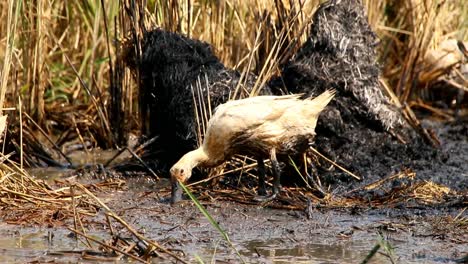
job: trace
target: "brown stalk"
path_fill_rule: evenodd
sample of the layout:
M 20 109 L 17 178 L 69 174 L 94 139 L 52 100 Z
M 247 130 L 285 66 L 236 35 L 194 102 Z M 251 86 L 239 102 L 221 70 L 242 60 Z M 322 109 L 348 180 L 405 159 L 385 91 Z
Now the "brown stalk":
M 344 172 L 351 176 L 352 177 L 358 180 L 361 180 L 361 178 L 343 167 L 328 158 L 312 147 L 309 147 L 309 149 L 313 151 L 316 154 L 327 161 L 328 162 L 340 169 Z
M 133 255 L 128 253 L 125 251 L 111 245 L 109 245 L 105 243 L 91 237 L 79 231 L 69 227 L 67 227 L 69 230 L 94 242 L 102 246 L 102 247 L 109 248 L 126 256 L 133 259 L 143 263 L 149 263 L 149 262 L 145 260 Z
M 179 261 L 183 263 L 188 263 L 179 257 L 157 243 L 145 237 L 140 234 L 129 225 L 121 218 L 116 214 L 106 205 L 98 198 L 81 184 L 78 183 L 75 185 L 87 194 L 93 199 L 101 205 L 107 212 L 107 214 L 116 220 L 125 227 L 134 235 L 139 239 L 148 243 L 152 245 L 159 250 L 165 253 Z

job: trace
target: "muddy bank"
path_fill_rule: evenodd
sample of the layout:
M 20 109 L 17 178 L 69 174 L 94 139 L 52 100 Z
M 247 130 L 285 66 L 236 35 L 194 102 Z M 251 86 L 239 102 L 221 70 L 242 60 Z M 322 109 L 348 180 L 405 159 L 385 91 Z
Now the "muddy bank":
M 425 180 L 429 180 L 446 185 L 453 189 L 466 192 L 468 189 L 468 121 L 442 123 L 437 121 L 427 119 L 422 121 L 424 125 L 434 131 L 440 140 L 441 144 L 440 149 L 426 159 L 423 159 L 424 156 L 416 153 L 416 158 L 413 160 L 408 160 L 400 165 L 412 168 L 417 172 L 419 179 Z
M 468 233 L 466 227 L 466 214 L 460 215 L 462 209 L 400 209 L 390 208 L 375 210 L 359 210 L 345 209 L 333 210 L 315 207 L 308 212 L 270 209 L 260 206 L 245 205 L 218 200 L 203 203 L 211 215 L 227 233 L 244 260 L 251 263 L 360 263 L 377 243 L 380 234 L 393 248 L 393 253 L 381 249 L 370 263 L 392 263 L 385 254 L 390 254 L 399 263 L 454 263 L 468 253 L 467 249 Z M 137 179 L 129 181 L 128 189 L 120 191 L 109 191 L 98 193 L 99 198 L 144 235 L 177 252 L 187 260 L 194 261 L 197 256 L 207 262 L 211 261 L 235 263 L 240 260 L 219 233 L 189 200 L 173 206 L 160 202 L 160 198 L 169 195 L 168 182 L 164 180 L 156 184 Z M 2 224 L 0 228 L 0 248 L 3 255 L 0 261 L 22 263 L 26 261 L 46 262 L 54 260 L 58 262 L 71 261 L 92 261 L 81 256 L 85 247 L 81 242 L 77 242 L 68 230 L 62 227 L 44 228 L 25 227 Z M 103 214 L 99 215 L 87 225 L 88 233 L 97 239 L 109 239 L 109 230 L 105 229 Z M 83 256 L 101 257 L 101 263 L 106 256 L 97 250 L 89 250 Z M 117 234 L 123 237 L 131 237 L 114 223 Z M 169 263 L 172 261 L 155 258 L 152 263 Z M 127 263 L 126 259 L 118 263 Z
M 436 226 L 444 224 L 444 219 L 439 212 L 412 213 L 407 211 L 390 213 L 392 210 L 381 212 L 366 212 L 362 214 L 352 215 L 347 212 L 340 212 L 316 209 L 308 220 L 302 212 L 292 212 L 268 209 L 221 202 L 206 205 L 213 217 L 220 223 L 249 262 L 268 262 L 280 260 L 291 261 L 297 260 L 338 263 L 356 263 L 364 259 L 378 239 L 379 231 L 395 249 L 395 256 L 401 263 L 420 262 L 450 262 L 466 254 L 466 242 L 468 238 L 466 232 L 459 233 L 455 230 L 446 233 L 447 227 L 437 231 Z M 200 254 L 200 244 L 213 251 L 222 238 L 200 213 L 191 211 L 194 205 L 188 205 L 150 213 L 147 218 L 137 220 L 140 226 L 158 219 L 167 223 L 165 227 L 156 228 L 151 234 L 160 234 L 154 239 L 172 240 L 172 245 L 181 246 L 188 254 Z M 232 251 L 225 243 L 221 242 L 216 254 L 212 253 L 217 260 L 236 259 Z M 374 259 L 375 263 L 390 263 L 389 259 L 379 255 Z M 452 212 L 453 216 L 458 212 Z
M 435 133 L 440 141 L 440 147 L 434 148 L 420 142 L 416 144 L 406 145 L 396 143 L 392 140 L 390 135 L 380 135 L 370 131 L 367 135 L 359 131 L 359 136 L 365 136 L 365 143 L 360 146 L 355 144 L 340 147 L 341 155 L 338 160 L 347 165 L 350 170 L 363 176 L 363 182 L 350 182 L 344 173 L 337 170 L 331 172 L 327 171 L 321 172 L 335 187 L 338 183 L 353 187 L 372 182 L 377 178 L 383 178 L 409 168 L 416 173 L 415 181 L 430 181 L 448 186 L 452 189 L 464 192 L 468 189 L 468 122 L 443 122 L 431 119 L 424 119 L 421 124 Z M 373 149 L 376 144 L 380 148 Z M 397 187 L 399 182 L 393 182 Z M 327 139 L 316 139 L 320 141 Z M 333 144 L 329 147 L 333 149 Z

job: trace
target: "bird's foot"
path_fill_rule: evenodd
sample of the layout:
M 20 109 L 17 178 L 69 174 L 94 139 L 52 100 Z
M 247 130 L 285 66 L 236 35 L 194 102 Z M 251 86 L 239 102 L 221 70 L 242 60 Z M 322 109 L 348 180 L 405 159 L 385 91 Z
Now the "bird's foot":
M 254 197 L 253 200 L 257 202 L 263 203 L 272 201 L 273 200 L 277 197 L 278 194 L 277 193 L 273 193 L 273 194 L 268 196 L 264 195 L 264 196 L 259 195 Z
M 262 197 L 263 196 L 267 196 L 267 192 L 265 187 L 259 187 L 257 191 L 258 196 Z

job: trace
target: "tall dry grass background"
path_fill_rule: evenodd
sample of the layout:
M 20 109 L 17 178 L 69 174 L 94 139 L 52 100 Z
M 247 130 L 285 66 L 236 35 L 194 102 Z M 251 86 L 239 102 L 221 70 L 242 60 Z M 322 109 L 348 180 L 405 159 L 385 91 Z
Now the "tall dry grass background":
M 138 127 L 138 89 L 128 70 L 122 70 L 123 77 L 122 92 L 117 98 L 111 98 L 110 90 L 114 64 L 118 55 L 118 40 L 129 36 L 130 29 L 139 23 L 147 28 L 157 26 L 211 43 L 216 53 L 226 65 L 244 71 L 252 71 L 260 76 L 257 87 L 261 87 L 272 75 L 278 74 L 280 64 L 290 57 L 305 39 L 313 12 L 321 1 L 263 0 L 252 1 L 230 0 L 189 0 L 185 1 L 165 0 L 133 1 L 129 0 L 113 1 L 100 0 L 66 1 L 39 0 L 34 1 L 9 0 L 0 2 L 0 51 L 0 99 L 1 113 L 9 116 L 7 139 L 16 150 L 22 152 L 24 144 L 17 138 L 21 133 L 26 140 L 45 143 L 51 148 L 63 148 L 69 141 L 77 141 L 89 146 L 111 147 L 123 144 L 125 137 L 117 137 L 114 124 L 116 113 L 109 113 L 109 104 L 116 100 L 122 105 L 118 117 L 122 117 L 124 124 L 121 129 L 127 132 Z M 379 48 L 384 80 L 403 102 L 413 100 L 419 94 L 414 82 L 418 75 L 418 66 L 428 50 L 436 48 L 445 39 L 468 40 L 468 2 L 463 0 L 438 1 L 434 0 L 363 0 L 371 25 L 381 39 Z M 25 159 L 29 165 L 35 164 L 33 158 L 28 159 L 27 152 L 36 150 L 30 146 L 25 152 Z

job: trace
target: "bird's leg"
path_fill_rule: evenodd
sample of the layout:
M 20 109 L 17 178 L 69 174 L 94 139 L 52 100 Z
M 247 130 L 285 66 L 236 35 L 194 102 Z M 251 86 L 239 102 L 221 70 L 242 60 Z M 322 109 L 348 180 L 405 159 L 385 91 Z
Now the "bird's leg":
M 171 203 L 174 204 L 182 200 L 182 193 L 183 191 L 177 179 L 172 177 L 171 178 L 172 189 L 171 196 Z
M 266 172 L 265 171 L 265 166 L 264 162 L 262 158 L 257 158 L 258 170 L 258 195 L 260 196 L 264 196 L 267 194 L 266 190 L 265 177 Z
M 281 168 L 279 163 L 277 160 L 275 147 L 270 151 L 270 158 L 272 165 L 272 169 L 274 178 L 273 187 L 273 192 L 272 197 L 275 198 L 279 193 L 281 188 L 280 181 Z
M 273 191 L 271 195 L 267 196 L 262 196 L 259 192 L 259 196 L 255 197 L 254 198 L 255 201 L 265 203 L 263 202 L 268 202 L 276 198 L 276 197 L 279 193 L 281 187 L 280 184 L 280 166 L 276 158 L 276 151 L 277 150 L 273 149 L 270 152 L 270 157 L 272 164 L 274 178 L 273 187 Z M 259 162 L 259 171 L 261 167 L 260 163 Z M 262 163 L 264 167 L 263 161 L 262 159 Z M 260 175 L 259 177 L 259 182 L 260 180 Z M 260 187 L 259 190 L 260 192 Z

